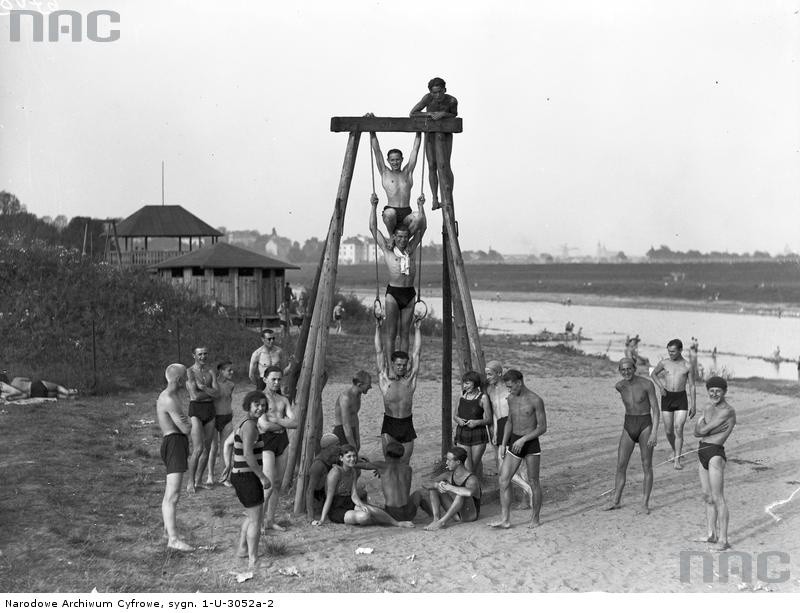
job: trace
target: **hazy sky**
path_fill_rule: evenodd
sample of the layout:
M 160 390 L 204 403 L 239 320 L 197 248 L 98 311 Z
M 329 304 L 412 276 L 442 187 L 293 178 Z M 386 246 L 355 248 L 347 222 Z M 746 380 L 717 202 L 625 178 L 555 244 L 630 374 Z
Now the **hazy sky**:
M 32 42 L 26 29 L 21 42 L 10 42 L 8 15 L 0 16 L 0 189 L 12 190 L 35 214 L 124 218 L 143 205 L 161 203 L 161 161 L 166 160 L 166 203 L 180 204 L 214 226 L 277 232 L 298 241 L 327 233 L 348 137 L 328 131 L 330 116 L 355 115 L 406 116 L 433 76 L 443 76 L 458 102 L 465 132 L 454 137 L 455 202 L 462 249 L 496 249 L 504 253 L 559 252 L 564 244 L 592 254 L 599 240 L 610 249 L 641 255 L 652 245 L 668 244 L 672 249 L 800 251 L 800 0 L 540 1 L 280 1 L 58 1 L 59 8 L 79 10 L 114 9 L 121 15 L 118 42 Z M 344 234 L 367 233 L 370 186 L 368 138 L 363 135 L 350 197 Z M 409 150 L 413 134 L 384 134 L 382 147 Z M 440 242 L 440 212 L 430 214 L 430 237 Z

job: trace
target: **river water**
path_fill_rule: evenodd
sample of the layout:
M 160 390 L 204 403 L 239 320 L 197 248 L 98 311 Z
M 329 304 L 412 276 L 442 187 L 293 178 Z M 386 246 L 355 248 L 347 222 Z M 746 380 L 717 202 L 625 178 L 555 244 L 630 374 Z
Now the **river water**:
M 639 353 L 653 365 L 667 356 L 666 341 L 678 337 L 684 342 L 684 355 L 688 357 L 688 348 L 692 337 L 697 338 L 700 346 L 698 361 L 706 373 L 724 371 L 735 377 L 759 377 L 771 379 L 796 379 L 798 375 L 796 362 L 771 363 L 762 358 L 771 356 L 779 346 L 781 357 L 797 360 L 800 355 L 800 318 L 674 310 L 662 310 L 647 308 L 623 308 L 602 306 L 566 305 L 554 302 L 487 300 L 474 299 L 473 303 L 476 319 L 483 334 L 502 334 L 531 335 L 546 329 L 553 332 L 563 332 L 567 320 L 575 324 L 575 332 L 582 327 L 582 335 L 592 340 L 568 343 L 589 354 L 607 354 L 611 360 L 622 358 L 627 336 L 640 335 Z M 442 298 L 426 297 L 425 301 L 435 316 L 442 317 Z M 356 290 L 355 294 L 371 307 L 375 295 Z M 711 354 L 716 346 L 716 360 Z

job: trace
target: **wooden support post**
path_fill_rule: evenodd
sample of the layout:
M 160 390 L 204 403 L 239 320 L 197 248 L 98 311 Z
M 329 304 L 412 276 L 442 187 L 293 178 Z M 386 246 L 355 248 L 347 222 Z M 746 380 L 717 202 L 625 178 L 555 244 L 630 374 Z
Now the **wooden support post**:
M 442 268 L 442 322 L 443 326 L 442 339 L 442 404 L 441 417 L 442 421 L 441 434 L 441 457 L 444 458 L 451 445 L 452 437 L 452 297 L 448 257 L 443 257 Z M 446 241 L 446 231 L 443 224 L 442 231 L 443 242 Z M 444 251 L 448 253 L 445 246 Z
M 304 422 L 303 430 L 294 435 L 294 444 L 287 462 L 287 471 L 284 475 L 283 483 L 287 488 L 291 480 L 290 466 L 294 465 L 299 450 L 300 458 L 296 484 L 294 513 L 302 513 L 305 507 L 304 498 L 307 475 L 315 453 L 320 434 L 318 428 L 321 411 L 321 396 L 324 379 L 326 353 L 330 318 L 335 290 L 339 251 L 347 202 L 355 166 L 360 133 L 353 131 L 349 135 L 334 211 L 329 228 L 319 290 L 315 302 L 309 339 L 315 338 L 314 351 L 310 354 L 306 352 L 300 373 L 299 392 L 295 407 L 299 420 Z M 307 394 L 304 382 L 309 379 L 310 383 Z
M 444 262 L 447 264 L 449 272 L 449 283 L 451 295 L 456 298 L 452 302 L 453 323 L 454 335 L 456 342 L 456 346 L 459 359 L 458 363 L 460 376 L 473 369 L 473 362 L 465 316 L 464 308 L 459 296 L 458 288 L 456 283 L 455 272 L 452 256 L 448 247 L 444 244 Z M 446 243 L 447 239 L 446 234 L 443 239 Z

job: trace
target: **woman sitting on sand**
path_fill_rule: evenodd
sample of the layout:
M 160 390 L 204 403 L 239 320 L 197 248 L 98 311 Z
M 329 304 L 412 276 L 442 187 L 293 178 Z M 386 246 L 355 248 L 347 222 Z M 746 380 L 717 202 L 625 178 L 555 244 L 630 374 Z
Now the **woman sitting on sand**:
M 272 486 L 262 469 L 262 453 L 263 443 L 257 428 L 257 420 L 267 410 L 267 400 L 264 392 L 252 391 L 244 397 L 242 406 L 248 417 L 239 424 L 234 434 L 233 453 L 233 462 L 230 479 L 238 498 L 245 508 L 246 516 L 242 524 L 237 553 L 239 557 L 249 557 L 249 567 L 254 567 L 258 556 L 258 546 L 261 528 L 262 508 L 264 501 L 264 491 Z
M 482 458 L 489 438 L 487 425 L 492 423 L 492 410 L 490 401 L 487 395 L 483 393 L 480 375 L 474 371 L 468 371 L 462 377 L 462 392 L 454 420 L 456 425 L 455 444 L 466 451 L 468 455 L 465 465 L 467 470 L 479 476 L 482 475 Z

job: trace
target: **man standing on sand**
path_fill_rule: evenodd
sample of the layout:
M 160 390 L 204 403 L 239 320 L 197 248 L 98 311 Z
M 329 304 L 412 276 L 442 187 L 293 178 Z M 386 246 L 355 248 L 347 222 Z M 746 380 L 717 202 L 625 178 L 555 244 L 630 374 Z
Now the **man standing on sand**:
M 627 467 L 634 448 L 639 443 L 644 478 L 643 483 L 643 495 L 641 511 L 649 515 L 649 500 L 653 483 L 652 455 L 657 442 L 657 433 L 660 416 L 654 384 L 649 379 L 635 375 L 636 363 L 630 358 L 623 358 L 619 363 L 619 371 L 623 379 L 615 384 L 615 389 L 620 393 L 625 409 L 625 416 L 623 430 L 619 442 L 613 503 L 605 510 L 619 509 L 623 490 L 626 482 Z
M 333 433 L 338 437 L 340 444 L 350 444 L 358 451 L 360 447 L 360 436 L 358 415 L 361 405 L 361 397 L 371 389 L 372 376 L 367 372 L 360 369 L 355 375 L 350 386 L 337 397 L 334 412 L 334 424 Z
M 669 359 L 661 360 L 651 373 L 652 380 L 659 389 L 661 397 L 661 410 L 666 431 L 666 436 L 673 452 L 674 467 L 677 471 L 682 469 L 681 458 L 683 446 L 683 434 L 688 410 L 688 418 L 692 420 L 696 411 L 696 391 L 694 375 L 690 363 L 681 355 L 683 345 L 681 339 L 671 339 L 667 345 Z
M 526 464 L 528 477 L 533 493 L 532 513 L 529 528 L 540 526 L 540 513 L 542 502 L 542 493 L 539 478 L 541 451 L 539 439 L 547 430 L 546 417 L 543 400 L 524 385 L 522 372 L 511 369 L 502 376 L 508 391 L 509 418 L 500 447 L 500 453 L 503 458 L 500 477 L 501 520 L 487 524 L 491 527 L 507 529 L 511 527 L 510 519 L 511 491 L 510 485 L 513 476 L 524 458 Z
M 486 393 L 490 400 L 492 406 L 493 426 L 490 437 L 496 460 L 496 470 L 500 476 L 502 460 L 499 447 L 502 442 L 508 418 L 509 410 L 507 397 L 508 392 L 502 380 L 503 368 L 499 361 L 493 360 L 486 363 L 485 374 L 487 382 Z M 533 492 L 527 481 L 523 478 L 518 470 L 512 477 L 512 484 L 521 489 L 526 496 L 529 508 L 533 508 Z
M 453 174 L 450 162 L 453 138 L 452 133 L 442 132 L 428 132 L 426 139 L 426 154 L 429 170 L 429 180 L 432 193 L 432 210 L 440 209 L 439 198 L 439 177 L 439 170 L 449 185 L 448 193 L 442 192 L 442 201 L 452 205 Z M 409 112 L 409 117 L 426 117 L 436 121 L 446 118 L 458 116 L 457 100 L 452 96 L 446 93 L 446 83 L 441 77 L 435 77 L 428 82 L 428 92 Z M 438 140 L 444 157 L 440 157 L 436 145 Z
M 378 200 L 374 193 L 371 198 L 371 209 L 369 227 L 374 240 L 382 252 L 389 272 L 389 281 L 385 293 L 387 329 L 387 337 L 386 341 L 390 354 L 394 351 L 395 337 L 399 334 L 399 349 L 408 353 L 410 329 L 413 318 L 416 294 L 414 284 L 417 267 L 418 247 L 421 243 L 426 227 L 426 223 L 421 224 L 417 232 L 411 235 L 408 228 L 399 225 L 395 228 L 390 242 L 378 229 L 376 209 Z M 420 217 L 424 219 L 424 195 L 417 199 Z
M 215 431 L 215 414 L 214 401 L 219 395 L 215 371 L 206 364 L 209 353 L 206 347 L 196 347 L 193 354 L 195 360 L 193 365 L 187 369 L 186 387 L 189 394 L 190 401 L 188 414 L 192 422 L 192 450 L 188 464 L 189 481 L 187 485 L 187 492 L 195 493 L 197 487 L 204 487 L 202 481 L 208 460 L 212 441 Z
M 265 388 L 264 373 L 269 366 L 278 366 L 283 375 L 288 375 L 291 371 L 293 357 L 289 359 L 286 358 L 285 353 L 281 347 L 275 344 L 276 339 L 274 330 L 270 329 L 264 329 L 261 333 L 263 344 L 255 350 L 251 356 L 248 373 L 251 382 L 255 384 L 257 390 L 262 392 Z
M 432 515 L 433 521 L 424 529 L 430 531 L 445 528 L 450 520 L 466 522 L 476 521 L 480 517 L 481 499 L 482 494 L 479 480 L 474 474 L 467 470 L 464 464 L 468 456 L 467 451 L 459 447 L 453 447 L 446 453 L 445 464 L 448 472 L 432 481 L 423 483 L 423 490 L 414 493 L 414 500 L 420 500 L 420 505 L 426 513 Z M 428 490 L 430 500 L 424 500 L 424 490 Z
M 208 470 L 206 482 L 206 487 L 213 487 L 216 461 L 221 447 L 233 430 L 232 417 L 232 395 L 235 384 L 233 380 L 234 369 L 230 360 L 224 360 L 217 365 L 217 379 L 218 395 L 214 398 L 215 420 L 215 431 L 213 435 L 209 453 Z M 228 486 L 232 485 L 227 477 L 222 477 L 219 482 Z
M 290 402 L 281 392 L 282 373 L 279 366 L 268 366 L 264 373 L 265 387 L 264 392 L 268 402 L 268 410 L 258 419 L 258 429 L 262 436 L 263 444 L 263 471 L 273 486 L 265 494 L 264 508 L 266 515 L 263 525 L 265 529 L 282 531 L 286 529 L 275 522 L 275 515 L 281 490 L 281 485 L 286 466 L 287 458 L 285 452 L 289 445 L 287 429 L 297 428 L 297 420 Z
M 722 377 L 712 376 L 706 383 L 710 402 L 704 410 L 703 416 L 695 423 L 694 436 L 701 438 L 698 449 L 699 474 L 703 496 L 705 502 L 708 534 L 703 542 L 716 543 L 715 551 L 724 551 L 731 548 L 728 539 L 729 512 L 724 496 L 724 472 L 727 461 L 723 445 L 730 435 L 736 423 L 735 410 L 726 402 L 727 382 Z
M 416 318 L 413 324 L 415 331 L 415 339 L 410 372 L 408 371 L 409 357 L 407 353 L 400 351 L 393 352 L 390 357 L 391 363 L 387 360 L 383 347 L 381 329 L 382 320 L 376 320 L 375 344 L 380 391 L 383 397 L 385 413 L 381 431 L 383 452 L 386 457 L 387 445 L 392 442 L 402 443 L 404 450 L 403 461 L 409 464 L 417 436 L 413 426 L 412 412 L 413 396 L 415 391 L 420 362 L 420 355 L 422 340 L 420 328 L 421 320 Z
M 371 132 L 370 137 L 376 165 L 382 184 L 387 196 L 387 204 L 382 211 L 382 217 L 388 233 L 391 236 L 397 228 L 406 228 L 412 237 L 420 230 L 424 231 L 427 224 L 425 216 L 422 210 L 415 214 L 410 205 L 410 201 L 413 184 L 413 175 L 421 142 L 421 133 L 417 132 L 412 148 L 408 163 L 401 170 L 403 159 L 402 152 L 398 149 L 390 149 L 387 155 L 388 166 L 384 163 L 382 154 L 376 134 Z M 370 112 L 366 116 L 373 116 Z
M 166 467 L 166 482 L 164 496 L 162 502 L 162 513 L 165 529 L 168 539 L 168 548 L 186 552 L 195 550 L 180 538 L 177 528 L 176 509 L 182 485 L 183 475 L 188 469 L 189 443 L 188 436 L 192 428 L 189 418 L 182 412 L 178 392 L 185 385 L 187 370 L 182 364 L 171 364 L 165 371 L 167 386 L 159 395 L 156 406 L 157 420 L 162 433 L 161 457 Z

